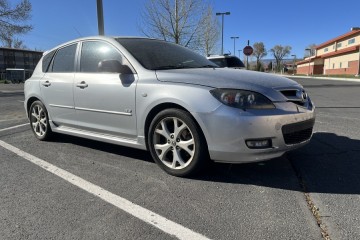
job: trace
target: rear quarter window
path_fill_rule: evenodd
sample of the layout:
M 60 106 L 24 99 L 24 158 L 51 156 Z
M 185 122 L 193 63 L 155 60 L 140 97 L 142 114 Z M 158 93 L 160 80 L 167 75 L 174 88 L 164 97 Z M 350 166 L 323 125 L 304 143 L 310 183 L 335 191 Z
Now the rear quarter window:
M 42 62 L 42 70 L 43 72 L 47 72 L 49 68 L 49 66 L 54 55 L 56 51 L 55 49 L 54 51 L 52 51 L 44 56 Z

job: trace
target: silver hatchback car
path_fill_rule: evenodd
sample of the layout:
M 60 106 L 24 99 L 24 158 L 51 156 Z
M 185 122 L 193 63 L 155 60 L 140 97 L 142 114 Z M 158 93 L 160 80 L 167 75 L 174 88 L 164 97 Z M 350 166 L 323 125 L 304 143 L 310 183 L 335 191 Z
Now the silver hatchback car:
M 139 149 L 149 150 L 155 162 L 168 173 L 177 176 L 187 176 L 195 173 L 210 159 L 217 162 L 232 163 L 240 163 L 260 161 L 281 156 L 285 152 L 305 145 L 311 138 L 315 120 L 314 105 L 301 85 L 289 79 L 269 74 L 220 68 L 202 56 L 178 45 L 155 39 L 120 37 L 102 37 L 99 36 L 79 39 L 66 43 L 44 53 L 32 76 L 25 84 L 25 107 L 33 133 L 41 141 L 53 136 L 53 132 L 67 134 Z

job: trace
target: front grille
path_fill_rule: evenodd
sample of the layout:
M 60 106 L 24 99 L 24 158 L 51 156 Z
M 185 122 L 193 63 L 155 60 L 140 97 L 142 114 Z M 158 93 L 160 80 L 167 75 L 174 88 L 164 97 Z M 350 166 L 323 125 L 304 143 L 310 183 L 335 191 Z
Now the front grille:
M 297 105 L 301 106 L 305 106 L 307 102 L 297 96 L 298 89 L 294 89 L 292 90 L 283 90 L 279 91 L 288 99 L 288 102 L 291 102 Z
M 312 119 L 310 120 L 309 120 L 297 123 L 285 125 L 282 127 L 282 131 L 285 143 L 288 145 L 298 144 L 299 143 L 309 140 L 312 134 L 312 132 L 315 121 L 316 120 Z

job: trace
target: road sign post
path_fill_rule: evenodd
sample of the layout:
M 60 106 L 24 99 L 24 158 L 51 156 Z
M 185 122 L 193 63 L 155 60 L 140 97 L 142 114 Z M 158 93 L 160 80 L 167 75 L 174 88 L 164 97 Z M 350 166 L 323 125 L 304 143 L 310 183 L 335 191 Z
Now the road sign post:
M 248 64 L 248 56 L 249 56 L 253 53 L 253 49 L 252 47 L 248 45 L 249 46 L 245 46 L 243 50 L 243 52 L 247 57 L 247 62 L 246 66 L 247 70 L 249 69 Z

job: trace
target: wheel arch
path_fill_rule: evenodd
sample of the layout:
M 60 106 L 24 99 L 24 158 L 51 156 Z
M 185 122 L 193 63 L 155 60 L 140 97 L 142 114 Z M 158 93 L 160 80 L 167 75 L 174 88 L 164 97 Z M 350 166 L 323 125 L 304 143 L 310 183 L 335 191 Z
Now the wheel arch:
M 180 105 L 175 103 L 168 102 L 166 103 L 162 103 L 155 106 L 150 110 L 146 117 L 144 129 L 144 133 L 146 148 L 149 149 L 148 133 L 150 126 L 151 122 L 158 113 L 164 110 L 169 109 L 179 109 L 189 113 L 189 114 L 196 125 L 200 131 L 200 133 L 205 142 L 205 146 L 207 147 L 207 141 L 203 130 L 198 122 L 192 114 L 187 109 Z
M 41 101 L 40 99 L 34 96 L 32 97 L 31 97 L 27 100 L 26 105 L 26 110 L 28 119 L 29 117 L 29 111 L 31 106 L 33 102 L 37 101 Z

